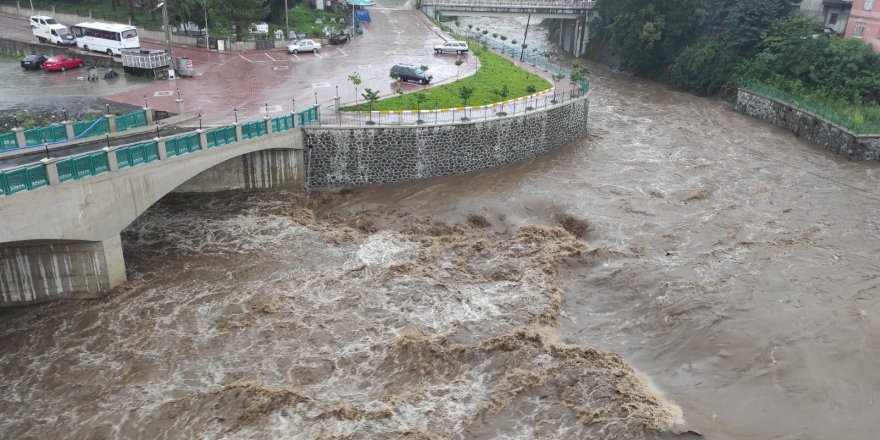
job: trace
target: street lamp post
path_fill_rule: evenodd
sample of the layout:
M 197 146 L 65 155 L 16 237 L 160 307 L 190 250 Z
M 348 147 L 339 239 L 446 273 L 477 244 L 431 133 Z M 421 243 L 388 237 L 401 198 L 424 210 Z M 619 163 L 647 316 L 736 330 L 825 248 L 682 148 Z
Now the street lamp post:
M 173 56 L 171 42 L 171 37 L 170 28 L 168 20 L 167 5 L 167 1 L 163 1 L 157 5 L 157 8 L 162 6 L 163 20 L 163 24 L 165 32 L 166 46 L 166 50 L 169 55 L 169 61 L 173 60 Z M 171 67 L 173 68 L 173 64 Z
M 285 27 L 285 39 L 289 39 L 289 18 L 288 1 L 284 0 L 284 5 Z
M 206 50 L 210 51 L 210 46 L 209 31 L 208 26 L 207 5 L 207 0 L 204 1 L 204 5 L 205 27 L 205 34 L 206 46 Z

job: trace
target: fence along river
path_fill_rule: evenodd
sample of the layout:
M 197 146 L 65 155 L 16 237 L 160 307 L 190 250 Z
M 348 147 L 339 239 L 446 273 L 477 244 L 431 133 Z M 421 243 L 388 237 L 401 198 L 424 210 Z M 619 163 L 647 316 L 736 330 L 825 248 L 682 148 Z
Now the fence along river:
M 880 253 L 880 175 L 877 164 L 847 162 L 768 124 L 734 113 L 730 105 L 669 90 L 592 65 L 591 135 L 561 150 L 520 164 L 464 175 L 313 197 L 273 192 L 170 198 L 157 205 L 123 234 L 130 281 L 107 299 L 58 303 L 0 312 L 1 431 L 10 437 L 211 438 L 316 438 L 338 436 L 357 438 L 655 438 L 657 429 L 695 430 L 711 438 L 871 438 L 878 428 L 875 413 L 880 382 L 873 370 L 880 355 L 877 257 Z

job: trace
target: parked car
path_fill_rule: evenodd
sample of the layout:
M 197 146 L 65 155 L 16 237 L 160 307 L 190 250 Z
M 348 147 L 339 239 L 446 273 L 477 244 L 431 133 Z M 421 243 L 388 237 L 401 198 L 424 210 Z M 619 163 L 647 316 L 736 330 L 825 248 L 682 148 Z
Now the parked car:
M 300 52 L 311 52 L 316 53 L 321 49 L 321 44 L 314 41 L 310 39 L 302 39 L 297 41 L 296 41 L 287 46 L 288 53 L 292 54 L 296 54 Z
M 42 54 L 38 55 L 29 55 L 25 57 L 21 60 L 21 67 L 27 70 L 39 70 L 44 62 L 47 60 L 47 56 Z
M 408 64 L 395 64 L 391 70 L 391 76 L 402 82 L 405 81 L 409 81 L 416 82 L 420 84 L 428 84 L 434 77 L 430 74 L 421 70 L 419 66 Z
M 469 48 L 466 42 L 462 41 L 448 41 L 442 44 L 434 46 L 434 51 L 439 54 L 444 53 L 451 53 L 462 54 L 468 52 Z
M 59 23 L 51 17 L 47 16 L 30 16 L 30 25 L 33 35 L 42 43 L 51 43 L 57 45 L 71 46 L 77 44 L 74 35 L 70 32 L 69 28 Z
M 83 66 L 83 61 L 80 59 L 72 59 L 65 55 L 53 55 L 43 62 L 42 69 L 48 71 L 64 71 L 69 69 Z

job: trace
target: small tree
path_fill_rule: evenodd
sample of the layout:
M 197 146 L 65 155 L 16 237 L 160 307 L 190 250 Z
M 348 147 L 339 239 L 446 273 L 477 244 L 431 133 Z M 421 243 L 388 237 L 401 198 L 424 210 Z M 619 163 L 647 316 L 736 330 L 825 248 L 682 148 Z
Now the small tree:
M 366 88 L 364 93 L 362 94 L 363 98 L 369 102 L 369 119 L 368 124 L 373 125 L 372 117 L 372 113 L 373 103 L 379 99 L 379 95 L 378 91 L 373 90 L 369 88 Z
M 556 84 L 560 81 L 566 78 L 566 75 L 560 72 L 560 73 L 556 74 L 552 74 L 551 77 L 554 83 L 554 87 L 553 98 L 552 103 L 556 103 Z
M 403 96 L 404 95 L 404 91 L 402 87 L 397 87 L 394 92 L 399 96 Z
M 460 27 L 460 22 L 457 18 L 454 22 L 454 23 L 457 29 L 458 28 Z
M 394 71 L 391 71 L 389 75 L 390 77 L 396 81 L 400 81 L 400 77 L 398 73 Z
M 498 33 L 492 33 L 493 38 L 497 39 L 499 35 Z
M 460 71 L 460 67 L 464 62 L 464 60 L 462 59 L 457 59 L 455 62 L 456 67 L 458 68 L 456 78 L 456 82 L 459 78 Z
M 502 42 L 506 41 L 508 37 L 504 35 L 501 35 L 500 38 L 502 41 Z
M 537 90 L 535 86 L 531 84 L 530 84 L 526 86 L 526 91 L 528 95 L 533 95 L 535 94 Z M 534 108 L 529 105 L 528 99 L 527 97 L 526 110 L 531 110 Z
M 474 87 L 464 86 L 459 87 L 458 95 L 463 101 L 463 107 L 467 107 L 468 100 L 472 95 L 474 91 Z M 467 116 L 467 109 L 465 109 L 465 113 Z M 462 119 L 466 120 L 466 117 Z
M 515 45 L 519 42 L 515 39 L 513 39 L 512 42 L 513 45 Z
M 484 37 L 485 39 L 485 37 L 489 32 L 489 31 L 484 29 L 482 32 L 482 33 Z
M 353 83 L 353 84 L 355 88 L 355 105 L 357 106 L 358 87 L 362 82 L 360 75 L 356 72 L 352 73 L 354 74 L 348 76 L 348 80 Z
M 421 118 L 421 107 L 422 103 L 427 101 L 429 98 L 428 94 L 424 92 L 418 92 L 414 94 L 417 106 L 417 123 L 425 122 Z
M 581 64 L 581 63 L 575 60 L 572 67 L 572 71 L 570 75 L 570 80 L 573 85 L 578 85 L 586 79 L 589 73 L 589 69 Z
M 525 50 L 528 48 L 528 44 L 524 43 L 521 44 L 522 49 L 521 52 L 520 61 L 523 61 Z
M 497 95 L 501 98 L 501 107 L 498 113 L 499 116 L 503 116 L 507 114 L 504 111 L 504 102 L 509 94 L 509 90 L 507 84 L 505 84 L 499 89 L 493 90 L 493 93 Z

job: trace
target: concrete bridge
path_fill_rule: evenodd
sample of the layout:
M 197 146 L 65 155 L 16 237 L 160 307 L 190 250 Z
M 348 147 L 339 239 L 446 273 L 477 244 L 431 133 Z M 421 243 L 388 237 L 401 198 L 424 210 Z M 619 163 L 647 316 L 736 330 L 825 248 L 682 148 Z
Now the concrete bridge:
M 420 0 L 418 4 L 425 14 L 436 18 L 440 15 L 463 16 L 523 16 L 540 20 L 548 18 L 561 19 L 561 24 L 556 43 L 565 51 L 575 56 L 580 56 L 584 51 L 588 36 L 587 26 L 592 17 L 595 1 L 563 0 Z
M 199 192 L 238 189 L 284 187 L 303 188 L 302 132 L 300 127 L 293 128 L 293 115 L 284 117 L 213 129 L 131 146 L 105 148 L 99 152 L 73 158 L 45 159 L 30 172 L 25 171 L 27 185 L 47 186 L 0 198 L 0 305 L 26 304 L 61 298 L 99 297 L 127 279 L 119 233 L 157 201 L 171 192 Z M 10 187 L 8 172 L 3 183 Z

